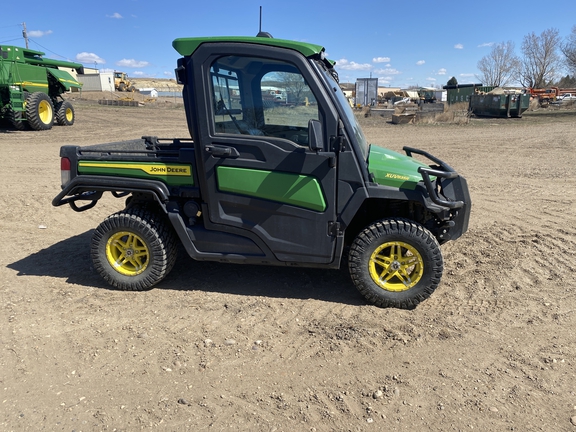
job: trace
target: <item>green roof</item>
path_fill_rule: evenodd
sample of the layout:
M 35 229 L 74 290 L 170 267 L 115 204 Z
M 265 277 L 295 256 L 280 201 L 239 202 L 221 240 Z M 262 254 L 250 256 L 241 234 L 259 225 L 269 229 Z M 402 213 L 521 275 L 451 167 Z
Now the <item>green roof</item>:
M 290 49 L 298 51 L 306 57 L 313 55 L 318 54 L 324 50 L 323 46 L 303 42 L 263 37 L 208 37 L 186 38 L 179 38 L 174 40 L 172 44 L 176 51 L 183 56 L 190 56 L 202 43 L 244 43 L 264 45 Z

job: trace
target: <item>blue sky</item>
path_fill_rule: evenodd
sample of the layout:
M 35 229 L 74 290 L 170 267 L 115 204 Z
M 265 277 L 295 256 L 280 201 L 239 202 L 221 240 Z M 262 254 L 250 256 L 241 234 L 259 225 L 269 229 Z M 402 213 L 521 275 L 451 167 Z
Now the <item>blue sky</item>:
M 297 40 L 323 45 L 330 58 L 336 61 L 341 82 L 355 82 L 356 78 L 379 78 L 379 85 L 405 88 L 411 86 L 442 86 L 453 76 L 461 83 L 478 82 L 477 62 L 489 53 L 493 44 L 512 41 L 519 55 L 523 37 L 533 32 L 539 34 L 548 28 L 557 28 L 562 39 L 567 37 L 576 23 L 576 0 L 527 1 L 485 0 L 481 2 L 425 1 L 379 1 L 359 0 L 355 2 L 337 0 L 327 1 L 308 0 L 274 1 L 268 0 L 172 1 L 126 0 L 68 3 L 64 11 L 57 5 L 48 6 L 45 1 L 28 0 L 25 7 L 14 8 L 0 16 L 0 44 L 25 46 L 21 24 L 26 23 L 30 48 L 45 52 L 47 57 L 81 62 L 87 66 L 110 70 L 123 70 L 133 77 L 173 78 L 178 55 L 171 45 L 174 38 L 204 36 L 253 36 L 258 32 L 260 11 L 262 5 L 262 29 L 277 38 Z

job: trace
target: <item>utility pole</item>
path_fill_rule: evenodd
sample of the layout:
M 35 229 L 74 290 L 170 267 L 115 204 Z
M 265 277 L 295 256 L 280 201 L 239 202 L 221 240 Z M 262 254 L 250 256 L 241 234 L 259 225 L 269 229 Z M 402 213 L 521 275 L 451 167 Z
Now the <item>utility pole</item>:
M 28 36 L 27 33 L 26 24 L 24 21 L 22 24 L 23 28 L 22 33 L 25 40 L 25 44 L 27 49 L 29 48 Z

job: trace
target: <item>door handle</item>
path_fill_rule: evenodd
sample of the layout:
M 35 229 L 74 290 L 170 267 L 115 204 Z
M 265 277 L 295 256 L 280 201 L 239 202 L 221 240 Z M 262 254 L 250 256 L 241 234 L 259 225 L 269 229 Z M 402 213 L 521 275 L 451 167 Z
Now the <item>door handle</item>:
M 232 147 L 215 145 L 206 145 L 204 148 L 206 152 L 210 153 L 212 156 L 221 157 L 231 157 L 235 158 L 240 156 L 240 155 L 236 148 Z

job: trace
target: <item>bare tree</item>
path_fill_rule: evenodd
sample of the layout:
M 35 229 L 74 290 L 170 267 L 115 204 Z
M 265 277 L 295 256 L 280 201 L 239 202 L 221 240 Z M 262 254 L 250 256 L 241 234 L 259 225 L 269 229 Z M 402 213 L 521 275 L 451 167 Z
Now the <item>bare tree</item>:
M 507 42 L 498 44 L 493 46 L 491 52 L 485 56 L 478 62 L 477 67 L 481 73 L 477 78 L 486 86 L 502 87 L 508 85 L 517 72 L 520 62 L 514 51 L 515 46 L 511 40 Z
M 312 94 L 307 84 L 302 75 L 296 73 L 284 72 L 278 72 L 278 79 L 281 87 L 285 88 L 289 95 L 289 101 L 298 104 L 302 103 L 306 97 L 311 98 Z
M 554 79 L 561 62 L 561 58 L 558 53 L 561 43 L 557 29 L 552 28 L 542 32 L 540 37 L 533 32 L 523 38 L 522 49 L 523 57 L 521 61 L 519 72 L 519 82 L 526 87 L 537 88 L 543 88 Z
M 573 26 L 571 34 L 567 38 L 566 42 L 561 45 L 561 50 L 565 57 L 565 62 L 567 67 L 570 72 L 574 75 L 576 74 L 576 26 Z

